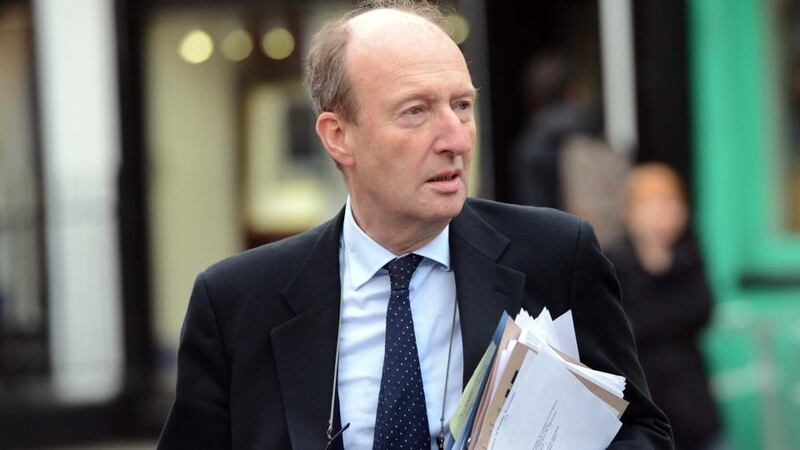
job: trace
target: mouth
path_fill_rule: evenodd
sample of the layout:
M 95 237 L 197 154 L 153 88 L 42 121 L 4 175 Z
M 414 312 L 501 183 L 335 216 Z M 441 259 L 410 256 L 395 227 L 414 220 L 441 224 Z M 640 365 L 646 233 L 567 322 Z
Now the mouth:
M 448 172 L 443 172 L 426 181 L 435 183 L 438 182 L 450 182 L 460 177 L 460 173 L 457 171 L 450 171 Z
M 433 188 L 436 193 L 449 195 L 460 192 L 462 187 L 463 182 L 460 171 L 454 171 L 442 172 L 427 180 L 427 184 Z

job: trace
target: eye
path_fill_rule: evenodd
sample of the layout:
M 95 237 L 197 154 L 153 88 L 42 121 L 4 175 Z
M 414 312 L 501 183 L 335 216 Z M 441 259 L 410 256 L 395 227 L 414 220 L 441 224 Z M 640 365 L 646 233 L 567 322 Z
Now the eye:
M 471 109 L 472 107 L 472 102 L 465 100 L 461 101 L 456 102 L 456 108 L 461 111 L 467 111 Z
M 464 123 L 468 122 L 472 120 L 473 112 L 473 100 L 457 100 L 452 107 L 454 112 L 460 119 Z
M 405 111 L 405 114 L 415 116 L 413 115 L 418 115 L 423 113 L 424 111 L 424 107 L 420 105 L 416 105 L 409 108 Z

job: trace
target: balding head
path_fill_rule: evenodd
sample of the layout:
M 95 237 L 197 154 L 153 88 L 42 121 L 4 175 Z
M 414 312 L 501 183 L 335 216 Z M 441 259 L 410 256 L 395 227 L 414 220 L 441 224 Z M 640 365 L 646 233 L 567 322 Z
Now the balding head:
M 384 89 L 392 89 L 400 83 L 399 75 L 406 73 L 401 70 L 415 63 L 421 71 L 426 62 L 448 62 L 468 73 L 467 66 L 461 51 L 451 38 L 440 28 L 426 19 L 407 12 L 389 9 L 377 9 L 352 18 L 347 25 L 350 38 L 345 51 L 345 76 L 351 88 L 349 94 L 353 104 L 362 105 L 364 95 L 372 95 L 366 85 L 377 79 Z
M 411 12 L 390 8 L 381 8 L 368 11 L 353 17 L 347 21 L 345 25 L 349 31 L 353 41 L 361 39 L 380 40 L 388 40 L 391 36 L 387 34 L 392 31 L 394 27 L 410 28 L 417 32 L 422 33 L 427 37 L 433 37 L 450 39 L 440 26 L 428 19 Z
M 444 16 L 438 8 L 424 1 L 380 0 L 363 2 L 337 20 L 328 23 L 314 36 L 308 58 L 308 83 L 313 104 L 317 114 L 325 111 L 338 113 L 343 119 L 356 122 L 358 114 L 358 105 L 352 94 L 352 83 L 348 76 L 346 53 L 354 37 L 369 37 L 383 41 L 387 40 L 386 28 L 380 29 L 381 24 L 386 27 L 393 20 L 397 20 L 420 24 L 420 29 L 437 30 L 445 36 L 444 25 Z

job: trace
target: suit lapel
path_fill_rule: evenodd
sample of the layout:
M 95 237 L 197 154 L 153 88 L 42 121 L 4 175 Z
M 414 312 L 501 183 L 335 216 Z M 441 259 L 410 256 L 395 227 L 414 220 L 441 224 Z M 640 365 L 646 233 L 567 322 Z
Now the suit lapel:
M 452 221 L 450 239 L 452 265 L 454 270 L 462 336 L 464 359 L 464 386 L 467 383 L 488 345 L 503 310 L 513 315 L 519 311 L 525 280 L 525 275 L 498 262 L 509 243 L 508 239 L 485 222 L 470 206 L 468 201 L 464 206 L 460 215 Z
M 333 381 L 341 293 L 338 251 L 343 215 L 341 211 L 336 218 L 325 225 L 301 270 L 284 291 L 283 295 L 289 306 L 296 315 L 293 319 L 271 330 L 272 343 L 290 438 L 294 448 L 325 448 Z

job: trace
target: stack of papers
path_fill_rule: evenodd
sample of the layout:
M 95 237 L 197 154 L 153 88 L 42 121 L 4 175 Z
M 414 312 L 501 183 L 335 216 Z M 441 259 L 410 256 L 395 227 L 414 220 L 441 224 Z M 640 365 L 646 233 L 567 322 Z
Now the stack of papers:
M 450 430 L 446 445 L 447 449 L 467 450 L 510 449 L 555 450 L 566 449 L 606 449 L 622 425 L 619 419 L 628 404 L 623 398 L 626 378 L 592 369 L 580 363 L 571 310 L 554 320 L 546 307 L 535 320 L 523 309 L 513 321 L 505 312 L 501 318 L 492 340 L 463 393 L 456 412 L 449 422 Z

